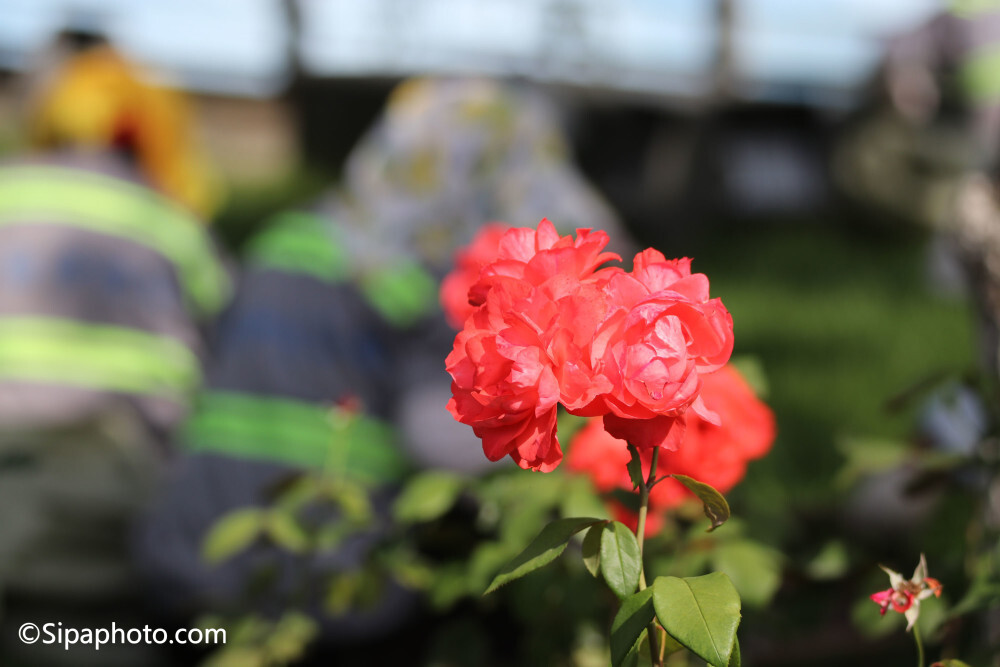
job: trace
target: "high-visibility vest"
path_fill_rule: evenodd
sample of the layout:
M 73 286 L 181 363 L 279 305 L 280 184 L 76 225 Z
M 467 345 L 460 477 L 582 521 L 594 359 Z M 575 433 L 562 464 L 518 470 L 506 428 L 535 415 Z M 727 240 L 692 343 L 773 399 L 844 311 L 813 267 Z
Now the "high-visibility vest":
M 229 282 L 202 224 L 170 201 L 139 184 L 106 174 L 72 167 L 38 163 L 0 166 L 0 415 L 23 422 L 24 401 L 40 388 L 57 404 L 61 397 L 104 394 L 126 395 L 148 404 L 166 402 L 183 407 L 201 379 L 200 344 L 196 320 L 214 315 L 229 298 Z
M 403 326 L 426 314 L 436 293 L 432 278 L 415 264 L 402 262 L 378 271 L 358 266 L 331 221 L 314 214 L 294 211 L 277 215 L 247 245 L 240 289 L 217 329 L 215 350 L 205 386 L 192 417 L 179 438 L 188 451 L 314 470 L 332 470 L 361 482 L 376 485 L 399 480 L 409 466 L 399 447 L 395 431 L 386 420 L 392 360 L 385 344 L 393 327 Z M 348 403 L 357 398 L 356 408 L 337 407 L 338 401 Z

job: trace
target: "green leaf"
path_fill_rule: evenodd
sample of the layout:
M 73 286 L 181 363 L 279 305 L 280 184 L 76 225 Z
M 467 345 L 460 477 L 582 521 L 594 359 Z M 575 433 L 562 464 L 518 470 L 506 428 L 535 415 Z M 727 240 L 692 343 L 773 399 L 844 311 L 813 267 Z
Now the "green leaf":
M 610 640 L 611 659 L 613 667 L 620 667 L 641 638 L 642 634 L 653 620 L 655 616 L 652 598 L 652 589 L 648 588 L 629 596 L 623 602 L 612 624 Z
M 603 520 L 594 518 L 566 518 L 554 521 L 546 526 L 536 538 L 496 576 L 484 594 L 489 594 L 504 584 L 517 579 L 546 565 L 559 556 L 565 548 L 568 541 L 574 534 Z
M 299 510 L 320 497 L 322 488 L 321 480 L 313 475 L 303 475 L 292 480 L 282 488 L 273 505 L 292 513 Z
M 600 565 L 600 551 L 603 531 L 607 525 L 605 521 L 591 527 L 587 532 L 583 540 L 582 549 L 583 561 L 586 568 L 594 577 L 598 577 Z
M 356 524 L 368 524 L 373 518 L 373 509 L 367 491 L 362 485 L 344 480 L 337 481 L 323 485 L 323 494 L 331 501 L 337 504 L 346 520 Z
M 633 489 L 638 489 L 643 486 L 645 482 L 643 478 L 640 455 L 636 446 L 629 444 L 628 447 L 631 457 L 627 465 L 628 472 L 633 485 Z
M 681 579 L 674 577 L 658 577 L 653 584 L 653 599 L 656 616 L 660 623 L 673 638 L 714 667 L 728 667 L 733 650 L 737 628 L 740 622 L 740 598 L 728 576 L 718 572 L 702 576 Z
M 806 573 L 812 578 L 818 580 L 831 580 L 836 579 L 844 575 L 850 565 L 848 552 L 843 542 L 836 540 L 831 540 L 824 544 L 816 556 L 811 559 L 805 566 Z
M 307 615 L 293 611 L 285 613 L 279 621 L 275 624 L 265 642 L 268 664 L 290 664 L 299 660 L 305 655 L 308 645 L 319 633 L 319 626 L 317 622 Z
M 780 553 L 752 540 L 741 539 L 732 541 L 722 541 L 713 552 L 714 568 L 725 573 L 729 576 L 744 602 L 749 605 L 759 607 L 768 603 L 781 584 L 782 572 L 782 559 Z
M 729 661 L 729 667 L 741 667 L 741 653 L 738 638 L 734 639 L 731 657 Z
M 608 524 L 601 534 L 600 555 L 600 567 L 605 580 L 616 595 L 622 599 L 630 595 L 636 590 L 642 568 L 642 561 L 636 537 L 624 524 L 615 521 Z
M 993 583 L 983 577 L 971 584 L 967 593 L 949 612 L 949 618 L 956 618 L 965 614 L 994 605 L 1000 600 L 1000 584 Z
M 479 541 L 466 560 L 465 576 L 467 583 L 467 591 L 483 591 L 491 581 L 495 573 L 499 570 L 517 554 L 518 550 L 503 542 L 487 541 Z
M 433 566 L 417 554 L 403 548 L 387 552 L 384 560 L 385 566 L 391 575 L 400 585 L 413 590 L 425 590 L 430 586 L 435 574 Z
M 324 601 L 325 611 L 337 618 L 347 613 L 354 605 L 362 584 L 362 576 L 360 572 L 347 572 L 342 573 L 330 580 Z
M 437 519 L 449 510 L 462 490 L 463 482 L 462 477 L 443 471 L 433 471 L 417 475 L 408 483 L 394 503 L 393 510 L 396 519 L 404 523 L 425 522 Z
M 264 515 L 262 510 L 254 508 L 233 511 L 216 522 L 204 540 L 202 547 L 202 557 L 210 564 L 216 564 L 228 559 L 251 545 L 260 536 L 264 522 Z
M 703 502 L 705 515 L 710 519 L 712 524 L 707 532 L 711 532 L 723 524 L 730 516 L 730 508 L 724 496 L 711 486 L 684 475 L 674 474 L 670 476 L 679 481 L 695 494 Z
M 947 659 L 934 663 L 933 667 L 971 667 L 966 663 L 957 659 Z
M 621 664 L 621 667 L 638 667 L 639 663 L 640 655 L 639 645 L 630 650 Z
M 684 650 L 685 647 L 668 634 L 661 632 L 659 637 L 660 645 L 660 649 L 665 656 L 670 655 L 679 651 Z M 651 588 L 647 590 L 653 590 Z
M 254 646 L 249 647 L 236 646 L 236 647 L 223 649 L 217 653 L 208 657 L 204 663 L 204 667 L 265 667 L 267 663 L 267 657 L 263 648 Z
M 881 438 L 868 438 L 846 437 L 836 442 L 836 448 L 846 461 L 834 480 L 835 485 L 842 488 L 849 486 L 865 476 L 889 470 L 901 464 L 911 456 L 912 449 L 908 442 Z
M 293 553 L 302 553 L 309 548 L 309 536 L 294 517 L 283 511 L 271 511 L 267 517 L 265 527 L 266 533 L 276 544 Z

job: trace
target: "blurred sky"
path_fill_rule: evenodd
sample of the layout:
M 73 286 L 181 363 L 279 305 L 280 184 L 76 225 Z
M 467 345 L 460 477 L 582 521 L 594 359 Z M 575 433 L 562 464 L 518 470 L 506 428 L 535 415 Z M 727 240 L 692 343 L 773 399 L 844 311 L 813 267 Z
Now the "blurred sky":
M 509 73 L 550 80 L 681 95 L 699 93 L 715 54 L 716 32 L 714 0 L 300 0 L 303 22 L 301 56 L 308 73 L 336 76 L 399 76 L 423 71 Z M 280 0 L 0 0 L 0 67 L 19 69 L 45 44 L 54 30 L 67 23 L 101 24 L 120 46 L 141 62 L 175 74 L 181 84 L 194 89 L 237 95 L 269 95 L 279 91 L 286 81 L 287 32 Z M 840 94 L 859 84 L 877 63 L 884 39 L 914 25 L 941 6 L 940 0 L 736 0 L 735 52 L 738 77 L 751 97 L 799 96 L 804 90 Z

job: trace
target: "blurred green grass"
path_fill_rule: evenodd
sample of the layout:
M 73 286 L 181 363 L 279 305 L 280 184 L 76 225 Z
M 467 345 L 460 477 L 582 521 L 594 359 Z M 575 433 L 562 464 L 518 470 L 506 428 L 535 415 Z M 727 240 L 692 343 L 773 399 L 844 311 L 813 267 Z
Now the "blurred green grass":
M 912 433 L 920 404 L 914 400 L 902 410 L 889 411 L 886 401 L 935 374 L 961 375 L 974 365 L 977 347 L 974 314 L 966 298 L 941 296 L 931 288 L 927 267 L 928 238 L 915 233 L 897 234 L 811 221 L 805 224 L 746 228 L 715 235 L 694 253 L 693 268 L 710 276 L 713 296 L 720 296 L 734 317 L 737 355 L 754 355 L 762 362 L 770 390 L 768 401 L 777 415 L 779 434 L 772 451 L 765 459 L 752 463 L 747 479 L 732 493 L 734 501 L 746 514 L 777 531 L 787 524 L 789 512 L 824 513 L 835 507 L 844 490 L 835 488 L 833 480 L 842 462 L 834 443 L 842 436 L 906 437 Z

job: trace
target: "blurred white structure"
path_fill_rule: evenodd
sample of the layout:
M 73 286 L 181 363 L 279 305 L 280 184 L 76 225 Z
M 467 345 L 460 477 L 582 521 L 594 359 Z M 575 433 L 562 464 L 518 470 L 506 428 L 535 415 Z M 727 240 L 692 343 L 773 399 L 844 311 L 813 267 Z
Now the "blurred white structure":
M 85 20 L 100 24 L 118 44 L 140 62 L 174 72 L 189 89 L 233 95 L 264 96 L 276 93 L 287 83 L 293 53 L 306 76 L 395 78 L 418 73 L 477 73 L 521 76 L 542 81 L 681 100 L 700 98 L 715 91 L 719 81 L 719 68 L 724 68 L 728 93 L 741 99 L 841 106 L 850 103 L 854 93 L 878 62 L 885 38 L 915 24 L 942 5 L 938 0 L 183 0 L 0 0 L 0 68 L 19 70 L 67 22 Z

